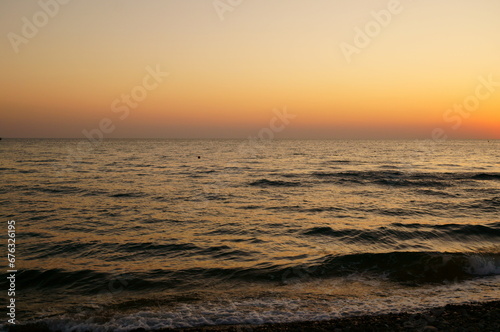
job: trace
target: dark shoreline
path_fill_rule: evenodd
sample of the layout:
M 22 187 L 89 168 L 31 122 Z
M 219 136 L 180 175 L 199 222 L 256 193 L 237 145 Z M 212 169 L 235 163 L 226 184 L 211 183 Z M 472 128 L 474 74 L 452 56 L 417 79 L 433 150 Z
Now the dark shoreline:
M 256 325 L 209 326 L 205 327 L 158 330 L 164 332 L 193 332 L 197 331 L 212 332 L 269 332 L 273 331 L 286 332 L 297 332 L 301 331 L 323 332 L 330 331 L 334 332 L 365 331 L 424 331 L 428 332 L 435 331 L 500 332 L 500 301 L 492 301 L 494 302 L 463 304 L 459 305 L 449 305 L 416 313 L 405 313 L 374 315 L 357 316 L 324 321 L 283 323 Z M 145 331 L 139 329 L 134 332 L 140 332 Z
M 272 331 L 289 332 L 330 331 L 334 332 L 361 331 L 454 331 L 500 332 L 500 301 L 492 301 L 494 302 L 464 304 L 458 305 L 449 305 L 424 311 L 415 314 L 405 313 L 358 316 L 315 322 L 302 322 L 250 325 L 207 326 L 203 327 L 175 329 L 164 329 L 158 331 L 165 332 L 193 332 L 197 331 L 212 332 L 268 332 Z M 134 332 L 140 332 L 145 331 L 140 329 Z
M 208 326 L 188 328 L 153 330 L 159 332 L 194 332 L 198 331 L 209 332 L 269 332 L 273 331 L 284 332 L 297 332 L 302 331 L 323 332 L 330 331 L 334 332 L 389 331 L 423 331 L 430 332 L 434 331 L 473 332 L 500 332 L 500 301 L 492 301 L 492 302 L 451 305 L 431 309 L 417 313 L 405 313 L 357 316 L 336 319 L 324 321 L 280 323 L 257 325 L 234 325 Z M 44 324 L 32 324 L 12 326 L 8 331 L 26 331 L 35 332 L 40 331 L 47 332 L 59 331 L 50 329 Z M 145 332 L 145 329 L 135 329 L 130 332 Z

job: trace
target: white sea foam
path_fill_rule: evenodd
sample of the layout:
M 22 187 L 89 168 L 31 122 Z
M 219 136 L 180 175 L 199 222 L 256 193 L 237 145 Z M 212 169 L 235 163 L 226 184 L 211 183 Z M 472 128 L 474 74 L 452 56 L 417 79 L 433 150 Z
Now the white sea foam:
M 500 275 L 500 256 L 482 255 L 471 255 L 468 260 L 469 260 L 469 266 L 466 271 L 471 274 L 480 276 L 489 275 Z
M 139 328 L 147 330 L 154 330 L 164 328 L 180 328 L 200 326 L 239 324 L 257 324 L 302 321 L 318 321 L 356 315 L 370 314 L 394 313 L 403 311 L 412 312 L 419 311 L 448 304 L 491 301 L 500 299 L 500 291 L 498 287 L 500 276 L 491 276 L 459 283 L 444 285 L 428 285 L 417 289 L 410 287 L 396 287 L 378 295 L 369 298 L 355 297 L 346 298 L 338 297 L 315 297 L 297 298 L 271 297 L 254 299 L 224 300 L 200 303 L 181 304 L 174 308 L 159 308 L 154 310 L 146 309 L 130 314 L 117 313 L 110 319 L 104 323 L 97 323 L 95 318 L 90 318 L 85 321 L 78 321 L 67 318 L 44 320 L 51 328 L 69 332 L 88 331 L 128 331 Z

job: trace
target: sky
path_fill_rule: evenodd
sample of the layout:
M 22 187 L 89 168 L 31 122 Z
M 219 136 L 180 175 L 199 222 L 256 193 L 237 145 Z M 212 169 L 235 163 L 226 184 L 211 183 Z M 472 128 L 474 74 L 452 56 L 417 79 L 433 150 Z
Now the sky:
M 272 131 L 274 138 L 407 138 L 436 139 L 459 138 L 500 139 L 500 2 L 496 0 L 336 0 L 37 0 L 2 0 L 0 4 L 0 137 L 69 138 L 99 137 L 112 138 L 245 138 Z

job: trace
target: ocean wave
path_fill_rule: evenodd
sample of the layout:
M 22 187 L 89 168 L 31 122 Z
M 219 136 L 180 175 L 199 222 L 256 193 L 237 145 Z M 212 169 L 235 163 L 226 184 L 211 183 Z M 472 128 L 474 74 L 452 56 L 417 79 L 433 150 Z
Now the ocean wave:
M 363 212 L 372 215 L 376 215 L 402 217 L 412 217 L 419 218 L 424 216 L 439 217 L 445 216 L 454 217 L 470 217 L 477 214 L 492 213 L 500 212 L 500 202 L 496 197 L 491 199 L 471 200 L 458 203 L 446 202 L 431 202 L 425 201 L 399 207 L 395 206 L 388 206 L 380 205 L 376 207 L 368 206 L 359 207 L 355 210 L 346 206 L 341 206 L 342 202 L 338 202 L 339 206 L 313 206 L 311 207 L 299 205 L 292 205 L 270 206 L 266 207 L 258 206 L 252 206 L 253 209 L 261 209 L 277 211 L 283 211 L 305 213 L 319 213 L 328 212 L 339 213 L 335 216 L 339 218 L 346 217 L 355 218 L 354 212 Z M 247 209 L 242 207 L 240 209 Z
M 109 280 L 111 274 L 88 270 L 67 271 L 63 269 L 49 269 L 45 270 L 41 269 L 23 269 L 17 272 L 16 285 L 18 287 L 26 290 L 31 289 L 42 289 L 48 291 L 55 289 L 72 289 L 76 291 L 93 291 L 98 292 L 102 285 L 103 280 Z M 9 274 L 5 274 L 1 276 L 4 279 Z M 101 285 L 100 287 L 95 285 Z
M 500 173 L 479 173 L 472 176 L 471 177 L 472 179 L 481 180 L 500 180 Z
M 299 182 L 282 181 L 278 180 L 274 180 L 260 179 L 261 180 L 254 181 L 248 184 L 251 186 L 266 187 L 293 187 L 299 186 L 303 185 Z
M 486 225 L 448 224 L 436 225 L 413 223 L 408 224 L 398 223 L 393 223 L 386 227 L 381 227 L 373 229 L 334 229 L 328 226 L 313 227 L 303 231 L 301 235 L 312 236 L 327 236 L 337 238 L 338 240 L 351 243 L 362 242 L 378 243 L 379 242 L 386 243 L 390 241 L 394 243 L 411 239 L 424 240 L 435 239 L 463 241 L 467 239 L 476 240 L 478 236 L 485 238 L 500 238 L 500 227 L 499 223 L 494 223 Z
M 119 274 L 88 269 L 71 271 L 63 269 L 23 269 L 18 271 L 16 278 L 16 286 L 27 291 L 35 290 L 49 293 L 56 292 L 65 292 L 66 294 L 87 295 L 94 295 L 108 289 L 116 282 L 122 282 L 127 284 L 127 290 L 132 291 L 156 290 L 170 287 L 174 287 L 177 282 L 174 278 L 169 278 L 170 274 L 169 271 L 163 271 L 152 270 L 148 273 L 137 273 L 131 274 L 123 273 Z M 7 279 L 8 273 L 0 275 L 3 281 Z
M 432 252 L 393 252 L 389 253 L 373 253 L 357 254 L 328 258 L 322 264 L 318 266 L 318 270 L 327 275 L 350 274 L 354 273 L 367 272 L 375 273 L 387 276 L 391 280 L 402 282 L 419 283 L 439 283 L 447 281 L 458 281 L 474 276 L 495 275 L 500 274 L 500 255 L 496 254 L 450 253 Z
M 452 198 L 457 197 L 457 195 L 448 192 L 436 190 L 428 189 L 419 189 L 421 190 L 417 190 L 417 193 L 425 195 L 434 196 L 439 196 L 443 197 Z
M 500 180 L 500 173 L 493 172 L 489 173 L 459 173 L 441 172 L 437 173 L 419 172 L 417 173 L 394 170 L 382 170 L 378 171 L 350 171 L 328 172 L 322 171 L 312 172 L 310 176 L 329 182 L 361 184 L 374 184 L 388 186 L 415 187 L 433 187 L 442 188 L 454 186 L 460 181 L 495 180 Z
M 459 282 L 475 278 L 500 275 L 500 252 L 478 252 L 458 253 L 436 252 L 409 252 L 364 253 L 345 255 L 328 255 L 311 263 L 282 264 L 262 263 L 246 268 L 199 267 L 180 270 L 156 269 L 145 272 L 120 275 L 90 270 L 69 271 L 62 269 L 26 269 L 18 272 L 18 287 L 27 290 L 33 289 L 46 292 L 59 290 L 60 291 L 91 295 L 99 292 L 110 283 L 123 279 L 127 279 L 127 292 L 182 288 L 185 285 L 204 287 L 211 284 L 219 284 L 231 281 L 287 284 L 293 282 L 342 277 L 354 278 L 358 276 L 387 279 L 396 282 L 409 285 L 436 284 L 451 282 Z M 0 276 L 5 280 L 7 273 Z
M 36 186 L 31 189 L 42 193 L 55 194 L 76 194 L 85 191 L 81 188 L 73 186 L 48 186 L 46 187 Z
M 122 192 L 124 193 L 120 193 L 110 194 L 110 197 L 115 198 L 131 198 L 142 197 L 147 196 L 143 193 L 137 192 Z
M 357 162 L 349 160 L 339 159 L 335 159 L 337 160 L 330 160 L 323 162 L 326 164 L 359 164 L 359 162 Z

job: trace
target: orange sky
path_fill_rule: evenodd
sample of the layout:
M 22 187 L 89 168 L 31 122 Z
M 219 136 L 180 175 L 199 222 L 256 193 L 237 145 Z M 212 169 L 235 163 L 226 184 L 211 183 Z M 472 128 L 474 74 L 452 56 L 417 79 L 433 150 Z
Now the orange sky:
M 238 137 L 245 138 L 268 126 L 275 108 L 285 108 L 297 117 L 276 137 L 305 138 L 430 138 L 434 128 L 442 128 L 449 138 L 500 138 L 500 19 L 500 3 L 496 0 L 469 1 L 393 0 L 314 1 L 298 0 L 277 1 L 255 0 L 230 1 L 226 0 L 150 0 L 146 1 L 114 0 L 107 1 L 89 0 L 40 0 L 36 1 L 1 1 L 0 6 L 1 56 L 0 137 L 84 137 L 82 131 L 98 128 L 102 119 L 110 119 L 114 127 L 104 137 Z M 140 97 L 121 120 L 122 112 L 112 109 L 126 104 L 122 97 L 133 93 Z M 357 47 L 358 30 L 378 29 L 363 47 Z M 473 111 L 458 111 L 452 107 L 475 99 L 479 102 Z M 155 81 L 150 74 L 156 68 L 169 73 Z M 357 52 L 346 56 L 345 46 L 357 48 Z M 481 96 L 480 100 L 475 96 L 478 88 Z

